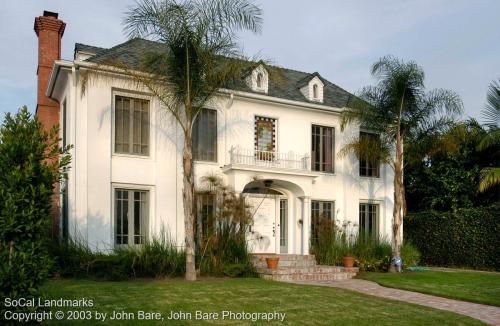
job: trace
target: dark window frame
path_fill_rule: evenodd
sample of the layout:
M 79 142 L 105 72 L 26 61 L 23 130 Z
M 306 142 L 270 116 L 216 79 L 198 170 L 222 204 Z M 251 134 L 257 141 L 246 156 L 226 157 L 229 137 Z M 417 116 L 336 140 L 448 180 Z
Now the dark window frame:
M 147 240 L 149 229 L 148 227 L 150 218 L 150 194 L 149 190 L 140 189 L 114 188 L 114 214 L 113 218 L 114 224 L 114 242 L 115 246 L 137 245 L 143 245 Z
M 151 148 L 151 101 L 148 99 L 126 95 L 114 94 L 114 153 L 119 155 L 150 156 Z M 124 108 L 127 101 L 128 108 Z M 121 128 L 119 125 L 121 122 Z
M 315 230 L 315 226 L 321 218 L 327 218 L 334 222 L 335 218 L 335 201 L 319 200 L 311 200 L 311 221 L 310 230 L 312 239 L 317 239 L 317 230 Z
M 363 202 L 359 204 L 359 218 L 358 222 L 359 230 L 359 235 L 366 237 L 377 237 L 379 232 L 379 225 L 378 225 L 380 218 L 380 205 L 376 203 Z
M 334 127 L 315 124 L 312 124 L 311 129 L 311 170 L 314 171 L 333 174 L 335 171 L 335 129 Z M 328 162 L 328 156 L 325 152 L 328 135 L 327 134 L 327 129 L 331 134 L 331 153 L 330 158 L 331 162 Z
M 218 143 L 217 139 L 218 135 L 218 129 L 217 110 L 204 108 L 198 114 L 194 122 L 193 127 L 192 142 L 193 140 L 193 160 L 201 162 L 218 162 L 218 152 L 217 147 Z M 215 124 L 212 126 L 205 125 L 211 123 Z
M 380 161 L 370 161 L 359 158 L 359 175 L 362 177 L 376 178 L 380 178 L 380 170 L 381 166 Z M 362 136 L 363 137 L 372 137 L 377 139 L 380 140 L 380 135 L 376 134 L 376 133 L 364 131 L 360 131 L 360 140 Z

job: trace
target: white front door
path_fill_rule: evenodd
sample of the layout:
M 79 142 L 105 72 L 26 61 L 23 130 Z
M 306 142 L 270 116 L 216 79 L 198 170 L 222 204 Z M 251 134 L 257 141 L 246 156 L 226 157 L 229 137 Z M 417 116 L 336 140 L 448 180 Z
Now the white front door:
M 253 215 L 253 224 L 248 236 L 251 252 L 256 253 L 277 253 L 277 248 L 276 244 L 277 238 L 277 216 L 277 201 L 280 202 L 273 196 L 261 196 L 249 195 L 247 198 L 247 202 Z

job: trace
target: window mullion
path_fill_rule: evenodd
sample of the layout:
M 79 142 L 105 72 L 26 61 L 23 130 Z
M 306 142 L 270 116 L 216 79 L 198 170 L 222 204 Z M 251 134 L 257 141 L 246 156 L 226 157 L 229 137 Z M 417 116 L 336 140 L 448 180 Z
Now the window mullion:
M 129 246 L 134 244 L 134 224 L 135 226 L 134 201 L 135 203 L 134 191 L 128 191 L 129 200 L 128 201 L 128 217 L 127 215 L 128 221 L 128 237 L 127 237 Z

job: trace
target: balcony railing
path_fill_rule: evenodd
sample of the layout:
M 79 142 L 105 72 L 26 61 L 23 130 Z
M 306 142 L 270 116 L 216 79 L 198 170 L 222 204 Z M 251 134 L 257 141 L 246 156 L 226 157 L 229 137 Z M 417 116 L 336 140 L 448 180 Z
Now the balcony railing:
M 271 151 L 264 151 L 252 149 L 244 149 L 238 146 L 233 146 L 230 151 L 230 164 L 237 164 L 264 167 L 295 170 L 310 171 L 310 159 L 308 155 L 299 155 L 292 152 L 282 153 Z

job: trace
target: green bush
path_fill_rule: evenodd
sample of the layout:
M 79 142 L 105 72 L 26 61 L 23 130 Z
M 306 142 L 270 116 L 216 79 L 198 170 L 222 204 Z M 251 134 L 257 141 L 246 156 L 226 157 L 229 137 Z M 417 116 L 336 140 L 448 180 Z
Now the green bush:
M 202 274 L 216 276 L 227 276 L 234 277 L 255 276 L 255 269 L 252 261 L 252 257 L 248 245 L 246 234 L 249 226 L 252 223 L 253 217 L 246 202 L 244 197 L 229 189 L 218 176 L 209 175 L 203 178 L 207 191 L 212 194 L 217 198 L 217 204 L 213 215 L 205 219 L 204 223 L 209 223 L 205 230 L 197 230 L 199 236 L 196 249 L 198 268 Z
M 489 207 L 484 207 L 461 209 L 455 212 L 437 212 L 429 211 L 408 214 L 405 221 L 405 237 L 411 241 L 421 253 L 421 263 L 440 266 L 463 267 L 500 270 L 500 205 L 497 204 Z
M 53 272 L 65 277 L 89 278 L 94 279 L 119 281 L 139 277 L 153 277 L 158 278 L 184 275 L 185 269 L 185 253 L 177 249 L 167 236 L 162 235 L 154 238 L 140 247 L 121 247 L 107 253 L 101 252 L 94 252 L 87 246 L 78 241 L 68 240 L 62 243 L 56 242 L 52 248 L 52 253 L 55 258 L 56 263 Z
M 14 117 L 8 112 L 0 129 L 0 268 L 0 297 L 18 298 L 23 297 L 27 298 L 35 295 L 40 284 L 48 277 L 52 259 L 48 253 L 48 246 L 50 235 L 50 222 L 54 183 L 61 180 L 62 175 L 59 170 L 70 164 L 66 149 L 59 148 L 58 129 L 54 128 L 48 132 L 44 130 L 40 122 L 28 112 L 27 108 L 23 107 Z M 60 160 L 49 159 L 59 155 Z
M 334 221 L 327 218 L 320 218 L 314 227 L 316 236 L 311 241 L 311 250 L 315 257 L 318 264 L 338 266 L 343 264 L 343 257 L 347 255 L 353 255 L 355 258 L 355 265 L 362 271 L 387 271 L 390 265 L 391 253 L 391 244 L 386 238 L 358 237 L 353 235 L 355 225 L 352 225 L 348 222 L 340 225 L 339 221 Z M 407 242 L 402 245 L 401 254 L 404 267 L 418 264 L 420 254 L 417 249 Z

